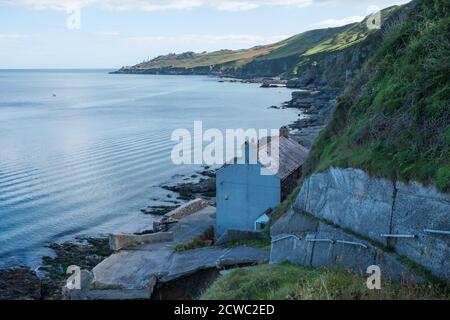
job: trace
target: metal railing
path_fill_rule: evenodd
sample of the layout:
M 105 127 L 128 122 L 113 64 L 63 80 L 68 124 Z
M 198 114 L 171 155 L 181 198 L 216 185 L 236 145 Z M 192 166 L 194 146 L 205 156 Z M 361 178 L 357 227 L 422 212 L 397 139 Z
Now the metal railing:
M 427 229 L 422 230 L 427 233 L 433 234 L 446 235 L 450 235 L 450 231 L 444 230 L 439 230 Z
M 387 238 L 414 238 L 417 236 L 413 234 L 382 234 L 379 236 Z
M 326 238 L 306 238 L 305 241 L 310 242 L 327 242 L 333 244 L 337 243 L 351 245 L 359 246 L 364 248 L 368 248 L 369 247 L 365 244 L 360 242 L 356 242 L 343 240 L 337 240 Z M 275 243 L 286 239 L 293 238 L 298 241 L 302 240 L 302 239 L 295 235 L 287 235 L 272 240 L 271 243 Z

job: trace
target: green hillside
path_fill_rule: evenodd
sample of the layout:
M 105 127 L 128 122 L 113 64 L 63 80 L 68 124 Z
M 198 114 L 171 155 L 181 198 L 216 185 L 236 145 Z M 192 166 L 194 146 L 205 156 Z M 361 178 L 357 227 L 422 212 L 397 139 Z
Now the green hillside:
M 355 23 L 340 27 L 312 30 L 294 36 L 274 44 L 239 50 L 224 50 L 199 53 L 189 52 L 165 55 L 130 67 L 123 67 L 115 73 L 172 74 L 187 74 L 216 75 L 240 78 L 281 77 L 285 79 L 298 79 L 289 85 L 293 87 L 321 87 L 328 86 L 341 88 L 360 68 L 363 63 L 379 44 L 375 35 L 380 32 L 376 30 L 368 30 L 366 20 L 359 23 Z M 395 6 L 382 10 L 383 20 L 394 14 L 402 7 Z
M 348 26 L 344 27 L 308 31 L 271 45 L 252 47 L 254 48 L 239 50 L 223 50 L 212 52 L 197 53 L 191 52 L 187 52 L 179 54 L 170 54 L 158 57 L 149 61 L 138 64 L 134 68 L 145 69 L 174 68 L 198 68 L 224 65 L 224 69 L 230 70 L 242 66 L 255 60 L 267 60 L 283 58 L 294 56 L 299 56 L 319 44 L 330 39 L 337 34 L 346 30 Z
M 361 168 L 376 176 L 405 180 L 416 180 L 437 185 L 440 190 L 450 191 L 450 63 L 449 59 L 450 45 L 450 2 L 441 0 L 424 0 L 411 2 L 402 12 L 406 19 L 397 19 L 397 27 L 383 35 L 381 46 L 363 67 L 362 71 L 346 89 L 346 93 L 340 97 L 332 120 L 316 142 L 306 166 L 306 175 L 334 166 Z
M 240 65 L 250 61 L 260 56 L 264 55 L 277 48 L 277 44 L 272 45 L 255 47 L 250 49 L 239 50 L 235 51 L 231 50 L 222 50 L 209 53 L 201 53 L 187 52 L 180 54 L 171 54 L 163 56 L 160 56 L 148 62 L 145 62 L 137 65 L 138 68 L 147 69 L 171 67 L 176 68 L 187 68 L 206 67 L 234 62 L 238 65 Z

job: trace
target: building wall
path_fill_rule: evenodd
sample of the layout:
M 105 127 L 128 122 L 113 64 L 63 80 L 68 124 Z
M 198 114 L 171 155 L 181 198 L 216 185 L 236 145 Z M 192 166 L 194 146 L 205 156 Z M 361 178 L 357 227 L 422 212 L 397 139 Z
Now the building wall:
M 238 230 L 253 230 L 255 220 L 269 208 L 273 209 L 280 203 L 281 197 L 281 185 L 280 178 L 276 176 L 262 176 L 260 173 L 261 166 L 258 164 L 237 164 L 226 166 L 217 172 L 216 177 L 216 200 L 217 204 L 216 227 L 216 236 L 218 237 L 224 233 L 227 229 Z

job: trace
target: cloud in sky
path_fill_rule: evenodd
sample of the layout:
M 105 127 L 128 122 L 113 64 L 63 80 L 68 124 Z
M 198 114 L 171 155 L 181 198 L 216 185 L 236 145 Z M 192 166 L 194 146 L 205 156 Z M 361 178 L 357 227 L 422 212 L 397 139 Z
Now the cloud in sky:
M 303 7 L 315 4 L 325 5 L 330 4 L 339 4 L 356 2 L 356 0 L 0 0 L 0 4 L 20 5 L 29 8 L 41 10 L 64 10 L 76 8 L 81 8 L 93 5 L 97 5 L 112 10 L 133 10 L 150 11 L 191 9 L 201 7 L 210 7 L 225 11 L 241 11 L 250 10 L 265 6 L 285 6 Z M 404 3 L 410 0 L 377 0 L 377 5 L 390 5 L 396 3 Z M 373 4 L 374 0 L 358 0 L 359 3 Z
M 315 0 L 224 0 L 126 0 L 128 1 L 120 0 L 0 0 L 0 4 L 20 5 L 29 8 L 41 10 L 65 10 L 69 8 L 74 8 L 85 7 L 93 5 L 98 5 L 111 10 L 135 10 L 152 11 L 176 9 L 191 9 L 201 7 L 210 7 L 226 11 L 238 11 L 249 10 L 264 6 L 295 6 L 300 7 L 312 4 Z
M 100 36 L 119 36 L 121 33 L 118 31 L 111 31 L 107 30 L 109 31 L 102 31 L 96 32 L 93 34 Z
M 330 19 L 324 20 L 311 24 L 311 27 L 317 28 L 321 28 L 336 27 L 341 26 L 352 23 L 361 21 L 365 18 L 362 16 L 351 16 L 341 19 Z
M 30 36 L 25 34 L 9 33 L 0 33 L 0 41 L 11 40 L 17 40 L 26 39 Z
M 193 45 L 200 44 L 222 44 L 227 45 L 230 41 L 234 44 L 253 45 L 261 45 L 280 41 L 289 37 L 288 35 L 263 36 L 255 35 L 236 35 L 232 34 L 226 35 L 216 35 L 194 34 L 183 34 L 185 35 L 169 36 L 145 36 L 127 37 L 126 40 L 143 44 L 162 43 L 166 43 L 189 44 Z

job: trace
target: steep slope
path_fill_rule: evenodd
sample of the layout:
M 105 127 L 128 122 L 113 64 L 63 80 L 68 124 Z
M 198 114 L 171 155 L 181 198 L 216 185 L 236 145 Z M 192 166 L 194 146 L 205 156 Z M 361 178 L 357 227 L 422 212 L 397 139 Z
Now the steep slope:
M 414 0 L 384 21 L 382 31 L 371 37 L 380 43 L 339 98 L 331 120 L 314 144 L 309 158 L 304 166 L 303 179 L 298 195 L 292 195 L 291 209 L 271 226 L 271 237 L 275 239 L 271 254 L 271 263 L 287 260 L 308 266 L 350 269 L 364 273 L 368 265 L 378 265 L 386 277 L 404 277 L 409 269 L 412 281 L 423 280 L 443 282 L 449 284 L 450 257 L 448 233 L 450 229 L 450 63 L 448 55 L 450 48 L 450 2 L 442 0 Z M 325 243 L 314 243 L 315 239 L 323 239 Z
M 274 44 L 263 46 L 259 46 L 248 49 L 238 50 L 223 50 L 212 52 L 197 53 L 191 52 L 187 52 L 180 54 L 171 54 L 157 57 L 147 62 L 144 62 L 131 67 L 125 67 L 119 70 L 119 72 L 128 73 L 146 73 L 191 74 L 202 74 L 217 73 L 231 75 L 239 73 L 245 73 L 245 71 L 239 72 L 244 66 L 255 61 L 258 61 L 264 64 L 271 60 L 284 59 L 288 62 L 290 57 L 295 56 L 293 65 L 298 60 L 298 56 L 343 30 L 342 26 L 341 28 L 326 29 L 309 31 Z M 277 72 L 272 75 L 278 75 Z
M 190 52 L 160 56 L 150 61 L 141 63 L 131 67 L 123 67 L 116 73 L 180 74 L 211 74 L 244 78 L 267 77 L 299 78 L 290 82 L 290 86 L 340 86 L 353 75 L 377 44 L 372 41 L 371 34 L 376 34 L 377 30 L 369 30 L 365 19 L 360 23 L 355 23 L 341 27 L 315 30 L 305 32 L 274 44 L 236 51 L 224 50 L 208 53 L 196 53 Z M 384 19 L 400 8 L 392 7 L 382 10 Z
M 382 45 L 371 59 L 365 63 L 364 68 L 339 99 L 334 115 L 329 125 L 321 135 L 313 148 L 307 167 L 306 174 L 325 170 L 331 166 L 359 168 L 377 176 L 403 180 L 416 180 L 426 183 L 433 183 L 442 191 L 450 191 L 450 65 L 448 53 L 450 49 L 450 32 L 449 3 L 442 0 L 425 0 L 412 2 L 402 10 L 403 19 L 396 19 L 397 27 L 389 32 L 382 33 Z

